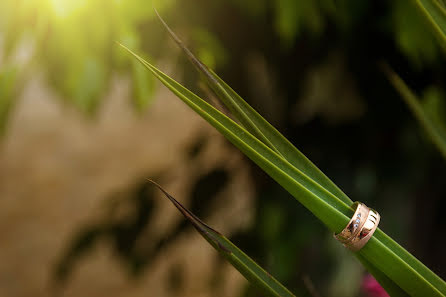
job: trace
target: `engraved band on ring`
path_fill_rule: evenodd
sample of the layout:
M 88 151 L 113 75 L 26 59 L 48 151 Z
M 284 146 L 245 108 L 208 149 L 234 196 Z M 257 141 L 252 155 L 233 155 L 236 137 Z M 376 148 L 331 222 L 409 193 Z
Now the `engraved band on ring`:
M 367 217 L 369 213 L 369 208 L 364 204 L 359 202 L 355 202 L 351 207 L 355 212 L 351 219 L 345 228 L 339 233 L 335 234 L 335 238 L 344 244 L 349 242 L 360 230 L 364 224 Z
M 353 251 L 359 251 L 369 240 L 372 236 L 376 229 L 380 221 L 380 217 L 379 213 L 372 209 L 370 209 L 369 214 L 366 221 L 358 234 L 348 243 L 347 248 L 348 248 Z
M 372 236 L 376 229 L 380 221 L 380 216 L 378 212 L 372 209 L 370 209 L 364 204 L 359 202 L 355 202 L 351 207 L 355 211 L 351 219 L 345 228 L 339 233 L 334 235 L 335 238 L 342 243 L 347 248 L 353 251 L 359 251 L 368 241 Z

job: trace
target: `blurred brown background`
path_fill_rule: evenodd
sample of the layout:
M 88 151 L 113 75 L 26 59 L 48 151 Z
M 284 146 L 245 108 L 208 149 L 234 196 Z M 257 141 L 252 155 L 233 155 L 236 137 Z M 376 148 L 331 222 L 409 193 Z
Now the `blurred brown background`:
M 129 99 L 129 80 L 116 77 L 107 100 L 94 122 L 89 121 L 69 107 L 58 104 L 53 95 L 37 77 L 27 84 L 21 101 L 10 120 L 7 134 L 2 141 L 0 185 L 1 198 L 0 295 L 5 296 L 47 296 L 54 288 L 54 268 L 78 230 L 101 221 L 124 222 L 136 216 L 138 209 L 128 198 L 139 187 L 148 185 L 145 179 L 164 173 L 160 181 L 175 195 L 185 202 L 198 181 L 205 176 L 220 171 L 230 176 L 224 190 L 217 192 L 219 204 L 212 207 L 226 210 L 208 216 L 207 221 L 227 234 L 247 227 L 252 221 L 253 191 L 247 167 L 236 150 L 228 146 L 216 132 L 164 88 L 156 94 L 158 98 L 148 113 L 137 118 L 127 103 Z M 171 275 L 176 273 L 183 281 L 175 289 L 183 296 L 212 296 L 208 284 L 219 258 L 200 236 L 189 230 L 186 234 L 177 237 L 152 259 L 152 263 L 143 276 L 134 281 L 109 246 L 109 238 L 99 242 L 89 254 L 78 263 L 63 291 L 63 296 L 172 296 Z M 156 195 L 153 216 L 135 244 L 143 250 L 172 230 L 181 217 L 162 196 Z M 226 263 L 221 269 L 223 296 L 234 296 L 246 281 Z M 188 152 L 196 141 L 206 138 L 207 143 L 192 161 Z

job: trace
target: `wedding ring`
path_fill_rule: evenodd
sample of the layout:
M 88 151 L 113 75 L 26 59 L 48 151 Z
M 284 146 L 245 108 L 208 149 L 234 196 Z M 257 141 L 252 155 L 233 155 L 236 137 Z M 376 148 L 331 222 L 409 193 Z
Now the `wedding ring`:
M 334 235 L 336 239 L 345 245 L 349 243 L 349 241 L 353 239 L 355 235 L 357 235 L 365 223 L 369 213 L 369 208 L 364 204 L 359 202 L 355 202 L 351 207 L 355 211 L 353 216 L 345 228 L 339 233 Z
M 376 229 L 380 221 L 380 217 L 379 213 L 372 209 L 370 209 L 367 219 L 360 231 L 347 245 L 347 249 L 348 248 L 353 251 L 359 251 L 369 240 L 372 236 Z
M 378 212 L 372 209 L 370 209 L 364 204 L 359 202 L 355 202 L 351 207 L 355 211 L 352 218 L 344 229 L 339 233 L 334 235 L 336 239 L 342 243 L 347 248 L 353 251 L 359 251 L 368 241 L 372 236 L 376 229 L 380 221 L 380 216 Z

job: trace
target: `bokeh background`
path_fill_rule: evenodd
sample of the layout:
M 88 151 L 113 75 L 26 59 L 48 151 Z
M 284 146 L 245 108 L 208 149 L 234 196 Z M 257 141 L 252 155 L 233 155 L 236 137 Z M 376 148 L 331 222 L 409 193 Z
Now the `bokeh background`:
M 171 41 L 155 17 L 154 6 L 191 49 L 286 136 L 352 198 L 378 209 L 383 218 L 379 226 L 442 277 L 446 278 L 445 203 L 446 163 L 382 72 L 380 63 L 388 63 L 413 89 L 439 125 L 445 125 L 445 54 L 411 1 L 395 1 L 197 0 L 129 1 L 111 0 L 2 0 L 0 8 L 0 296 L 263 296 L 205 242 L 146 180 L 155 179 L 206 222 L 224 234 L 299 296 L 374 296 L 362 288 L 365 271 L 316 218 L 159 83 L 114 42 L 122 42 L 195 91 L 212 101 L 212 94 L 199 81 L 199 76 Z

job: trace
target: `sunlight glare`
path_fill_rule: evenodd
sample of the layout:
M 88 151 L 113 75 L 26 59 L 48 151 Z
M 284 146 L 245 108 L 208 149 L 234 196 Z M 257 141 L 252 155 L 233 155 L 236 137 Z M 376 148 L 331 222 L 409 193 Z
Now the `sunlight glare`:
M 78 10 L 79 9 L 85 6 L 87 2 L 86 0 L 74 0 L 76 1 L 70 0 L 50 0 L 50 2 L 54 12 L 58 17 L 63 18 L 67 17 Z

